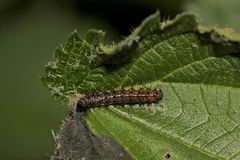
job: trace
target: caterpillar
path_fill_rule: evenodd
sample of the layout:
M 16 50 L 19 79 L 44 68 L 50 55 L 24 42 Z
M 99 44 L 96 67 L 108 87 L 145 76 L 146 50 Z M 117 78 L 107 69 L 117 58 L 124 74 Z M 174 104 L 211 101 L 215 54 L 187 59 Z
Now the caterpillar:
M 159 102 L 162 98 L 163 94 L 161 89 L 150 89 L 141 88 L 139 89 L 123 89 L 106 91 L 94 93 L 93 95 L 80 98 L 77 103 L 77 110 L 78 112 L 82 112 L 92 108 L 94 108 L 112 105 L 127 105 L 140 104 L 138 105 L 144 104 L 148 104 L 155 103 Z

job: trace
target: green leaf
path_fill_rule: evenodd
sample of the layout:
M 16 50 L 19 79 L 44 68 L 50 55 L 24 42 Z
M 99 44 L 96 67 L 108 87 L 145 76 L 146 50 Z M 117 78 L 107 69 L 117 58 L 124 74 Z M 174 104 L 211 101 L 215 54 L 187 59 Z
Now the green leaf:
M 160 17 L 158 12 L 145 20 L 129 37 L 134 40 L 139 35 L 138 41 L 129 44 L 129 38 L 112 47 L 111 52 L 106 51 L 103 44 L 104 36 L 102 32 L 93 30 L 88 33 L 85 40 L 78 37 L 76 31 L 71 35 L 68 43 L 63 50 L 56 50 L 54 61 L 49 63 L 46 67 L 46 73 L 42 80 L 53 96 L 60 102 L 65 103 L 76 94 L 86 94 L 93 91 L 115 89 L 123 87 L 139 87 L 162 88 L 164 96 L 160 104 L 153 104 L 149 106 L 112 106 L 108 108 L 92 109 L 87 112 L 87 123 L 94 134 L 110 137 L 122 145 L 134 159 L 165 159 L 168 153 L 172 159 L 186 160 L 191 159 L 240 159 L 240 98 L 240 76 L 239 41 L 213 41 L 209 32 L 202 33 L 198 31 L 198 25 L 193 14 L 180 14 L 173 20 L 160 23 L 156 21 Z

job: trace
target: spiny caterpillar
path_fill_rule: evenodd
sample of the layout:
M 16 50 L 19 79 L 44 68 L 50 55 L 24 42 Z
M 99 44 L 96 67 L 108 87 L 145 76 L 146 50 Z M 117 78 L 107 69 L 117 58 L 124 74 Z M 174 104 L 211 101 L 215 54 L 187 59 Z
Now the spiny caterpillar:
M 86 96 L 79 99 L 77 103 L 77 111 L 80 112 L 85 111 L 91 108 L 95 108 L 100 107 L 111 105 L 127 105 L 140 104 L 138 105 L 145 104 L 157 103 L 162 99 L 163 95 L 161 89 L 149 89 L 141 88 L 139 89 L 123 89 L 107 91 L 99 92 L 96 93 L 91 96 Z

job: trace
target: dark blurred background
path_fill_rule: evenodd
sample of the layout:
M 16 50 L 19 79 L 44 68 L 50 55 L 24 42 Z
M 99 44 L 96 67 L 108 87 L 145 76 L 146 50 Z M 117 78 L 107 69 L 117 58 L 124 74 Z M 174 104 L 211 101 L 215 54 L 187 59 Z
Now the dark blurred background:
M 13 0 L 0 0 L 0 74 L 1 103 L 0 108 L 0 159 L 9 159 L 40 160 L 48 159 L 52 153 L 54 148 L 54 140 L 50 130 L 58 131 L 60 125 L 67 114 L 66 106 L 63 106 L 54 101 L 42 84 L 39 77 L 44 71 L 44 66 L 48 61 L 52 59 L 54 49 L 58 46 L 66 43 L 69 34 L 76 28 L 81 37 L 85 34 L 88 29 L 93 28 L 100 29 L 106 31 L 109 39 L 116 41 L 129 34 L 144 18 L 153 13 L 158 9 L 161 11 L 162 19 L 169 17 L 172 18 L 177 14 L 185 10 L 195 12 L 202 16 L 206 24 L 210 24 L 214 26 L 229 26 L 239 30 L 238 10 L 240 6 L 238 0 L 230 0 L 228 1 L 220 0 L 147 0 L 67 0 Z

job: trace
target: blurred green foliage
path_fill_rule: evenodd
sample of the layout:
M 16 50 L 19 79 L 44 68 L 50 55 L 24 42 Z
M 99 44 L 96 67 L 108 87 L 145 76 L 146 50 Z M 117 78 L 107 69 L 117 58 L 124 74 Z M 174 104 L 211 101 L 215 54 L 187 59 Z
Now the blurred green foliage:
M 1 75 L 0 84 L 1 91 L 0 95 L 1 99 L 0 125 L 2 126 L 0 134 L 0 159 L 32 159 L 36 160 L 45 159 L 49 159 L 47 154 L 51 155 L 54 147 L 54 141 L 51 133 L 51 129 L 57 130 L 62 120 L 66 115 L 66 106 L 61 106 L 54 101 L 42 84 L 39 77 L 43 72 L 45 63 L 52 59 L 53 52 L 55 47 L 65 43 L 69 34 L 76 28 L 81 36 L 86 33 L 87 29 L 94 28 L 101 29 L 107 31 L 107 37 L 115 37 L 119 33 L 127 36 L 132 26 L 137 26 L 141 21 L 145 17 L 159 9 L 163 17 L 173 16 L 182 11 L 181 6 L 186 2 L 191 0 L 171 0 L 167 1 L 161 0 L 140 1 L 136 0 L 129 0 L 117 1 L 105 0 L 101 1 L 95 0 L 72 0 L 68 1 L 60 0 L 43 1 L 37 0 L 1 0 L 0 3 L 0 70 Z M 226 7 L 234 12 L 231 13 L 235 16 L 231 18 L 224 13 L 229 11 L 215 12 L 221 19 L 230 20 L 220 22 L 224 24 L 235 27 L 236 16 L 238 15 L 236 8 Z M 208 15 L 203 18 L 214 17 L 207 14 L 213 14 L 202 9 L 192 9 L 192 11 L 202 11 Z M 210 4 L 208 10 L 218 6 L 222 1 Z M 212 19 L 208 19 L 211 24 L 216 24 Z M 228 6 L 226 1 L 222 6 Z M 199 1 L 196 5 L 202 6 Z
M 240 32 L 240 24 L 239 15 L 240 1 L 238 0 L 196 0 L 194 1 L 188 2 L 185 7 L 187 11 L 192 11 L 190 12 L 196 13 L 201 17 L 202 21 L 202 23 L 216 27 L 228 27 L 232 28 L 238 32 Z

